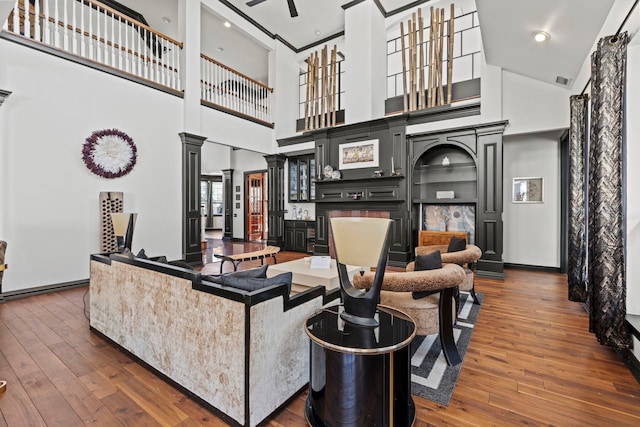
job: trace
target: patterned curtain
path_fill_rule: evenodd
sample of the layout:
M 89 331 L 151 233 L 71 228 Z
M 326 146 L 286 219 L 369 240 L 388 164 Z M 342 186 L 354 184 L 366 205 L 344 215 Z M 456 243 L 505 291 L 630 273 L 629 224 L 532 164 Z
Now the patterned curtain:
M 625 234 L 624 209 L 624 101 L 626 69 L 627 32 L 619 35 L 602 38 L 592 57 L 591 93 L 592 97 L 591 116 L 591 136 L 589 150 L 588 213 L 588 280 L 587 301 L 590 319 L 590 328 L 600 343 L 621 349 L 630 347 L 630 333 L 625 325 L 626 303 L 626 291 L 624 238 Z
M 587 152 L 587 133 L 588 95 L 576 95 L 570 97 L 569 161 L 569 213 L 568 236 L 568 299 L 572 301 L 587 302 L 587 235 L 586 194 Z

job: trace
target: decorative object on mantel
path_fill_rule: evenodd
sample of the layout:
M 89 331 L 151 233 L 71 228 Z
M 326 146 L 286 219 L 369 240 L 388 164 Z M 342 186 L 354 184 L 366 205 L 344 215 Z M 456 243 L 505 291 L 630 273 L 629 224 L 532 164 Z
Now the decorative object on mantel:
M 331 174 L 331 178 L 335 180 L 341 179 L 342 176 L 340 171 L 336 170 L 333 170 Z
M 324 168 L 324 174 L 325 178 L 330 179 L 332 178 L 333 168 L 331 165 L 326 165 Z
M 304 131 L 328 127 L 332 127 L 336 125 L 336 113 L 338 109 L 338 99 L 337 95 L 339 90 L 338 79 L 337 54 L 337 47 L 335 44 L 329 56 L 326 44 L 322 49 L 320 55 L 320 59 L 318 52 L 313 52 L 307 59 L 307 70 Z
M 429 27 L 430 32 L 427 51 L 429 58 L 425 58 L 424 26 L 424 20 L 422 16 L 422 9 L 418 8 L 418 13 L 413 13 L 407 24 L 407 33 L 408 43 L 405 49 L 405 37 L 404 22 L 400 23 L 402 59 L 402 68 L 403 98 L 404 112 L 413 111 L 447 104 L 451 104 L 452 88 L 452 80 L 453 56 L 454 38 L 450 36 L 454 33 L 454 5 L 453 2 L 450 6 L 450 13 L 447 38 L 447 70 L 447 93 L 445 99 L 443 77 L 443 61 L 445 25 L 445 8 L 430 8 L 431 19 Z M 425 59 L 428 74 L 426 86 L 426 100 L 425 97 Z
M 448 157 L 446 156 L 445 156 L 442 161 L 442 166 L 446 166 L 445 167 L 450 165 L 450 161 Z
M 379 177 L 383 176 L 383 170 L 377 170 L 373 172 L 373 176 L 375 177 Z
M 85 164 L 89 170 L 95 174 L 105 178 L 115 178 L 126 175 L 132 170 L 136 163 L 137 159 L 137 148 L 131 137 L 125 133 L 116 129 L 105 129 L 94 132 L 86 139 L 82 149 L 82 157 Z
M 391 160 L 391 176 L 399 176 L 402 174 L 399 172 L 400 168 L 395 169 L 394 159 L 392 155 Z

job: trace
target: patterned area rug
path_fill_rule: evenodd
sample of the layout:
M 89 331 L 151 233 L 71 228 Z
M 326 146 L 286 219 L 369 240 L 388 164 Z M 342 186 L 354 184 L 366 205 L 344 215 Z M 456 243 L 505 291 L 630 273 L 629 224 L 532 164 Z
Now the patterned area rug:
M 480 310 L 480 305 L 473 304 L 473 300 L 469 294 L 461 291 L 461 309 L 454 330 L 454 335 L 459 353 L 463 361 L 455 366 L 448 366 L 442 350 L 439 338 L 437 334 L 425 336 L 416 336 L 411 345 L 411 368 L 412 372 L 411 379 L 411 390 L 412 394 L 423 397 L 446 406 L 448 405 L 458 378 L 470 340 L 476 320 Z M 484 294 L 478 293 L 478 299 L 482 302 Z

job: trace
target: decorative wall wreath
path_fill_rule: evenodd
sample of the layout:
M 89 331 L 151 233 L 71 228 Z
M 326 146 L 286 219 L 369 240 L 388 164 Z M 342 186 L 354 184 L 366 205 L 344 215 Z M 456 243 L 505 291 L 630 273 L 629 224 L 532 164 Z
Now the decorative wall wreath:
M 88 169 L 95 174 L 105 178 L 116 178 L 125 175 L 131 171 L 136 163 L 137 157 L 137 149 L 132 139 L 125 133 L 116 129 L 106 129 L 93 132 L 85 141 L 83 145 L 82 154 L 83 160 Z

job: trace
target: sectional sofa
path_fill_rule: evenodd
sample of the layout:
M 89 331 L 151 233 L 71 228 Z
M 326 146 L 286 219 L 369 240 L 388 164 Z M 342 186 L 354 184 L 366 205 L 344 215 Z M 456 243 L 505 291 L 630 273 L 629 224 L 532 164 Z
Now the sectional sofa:
M 287 284 L 277 284 L 253 291 L 242 290 L 208 281 L 206 277 L 195 271 L 152 260 L 111 254 L 97 254 L 90 257 L 90 328 L 114 343 L 213 410 L 230 424 L 253 427 L 269 416 L 305 387 L 309 379 L 309 342 L 303 328 L 306 319 L 325 304 L 339 297 L 336 291 L 328 293 L 321 285 L 290 297 Z

